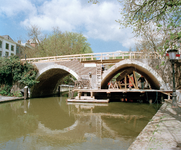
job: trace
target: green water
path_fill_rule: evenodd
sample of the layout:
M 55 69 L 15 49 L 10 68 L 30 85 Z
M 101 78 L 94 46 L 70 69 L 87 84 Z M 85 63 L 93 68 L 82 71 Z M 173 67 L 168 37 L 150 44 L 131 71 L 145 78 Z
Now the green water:
M 114 102 L 106 104 L 76 103 L 66 103 L 66 97 L 50 97 L 48 98 L 41 98 L 25 100 L 0 104 L 0 149 L 5 150 L 81 150 L 93 150 L 97 149 L 101 150 L 126 150 L 157 111 L 154 105 L 135 103 Z

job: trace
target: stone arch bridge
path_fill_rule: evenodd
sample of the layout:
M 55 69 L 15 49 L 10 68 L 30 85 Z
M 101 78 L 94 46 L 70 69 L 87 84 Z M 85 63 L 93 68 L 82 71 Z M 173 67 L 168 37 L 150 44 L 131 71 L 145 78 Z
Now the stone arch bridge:
M 99 88 L 106 88 L 108 83 L 116 74 L 125 70 L 130 70 L 137 72 L 145 77 L 149 83 L 152 89 L 162 89 L 167 90 L 172 89 L 172 69 L 171 64 L 169 60 L 161 56 L 157 53 L 130 52 L 111 52 L 107 53 L 97 53 L 83 54 L 60 56 L 44 57 L 38 58 L 34 58 L 22 59 L 22 61 L 27 61 L 35 65 L 39 71 L 37 77 L 37 81 L 41 81 L 35 85 L 31 89 L 31 97 L 39 97 L 51 95 L 56 93 L 57 86 L 59 85 L 61 79 L 62 79 L 69 74 L 73 75 L 77 80 L 89 80 L 92 88 L 94 89 Z M 176 89 L 181 89 L 181 60 L 179 59 L 175 62 L 176 85 Z M 100 72 L 103 64 L 106 69 L 102 72 Z

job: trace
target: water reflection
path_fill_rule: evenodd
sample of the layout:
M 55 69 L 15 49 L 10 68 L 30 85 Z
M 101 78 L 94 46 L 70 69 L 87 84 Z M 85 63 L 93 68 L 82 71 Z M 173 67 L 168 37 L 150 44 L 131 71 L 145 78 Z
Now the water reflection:
M 43 98 L 20 101 L 8 103 L 0 104 L 0 121 L 1 119 L 0 128 L 0 149 L 45 149 L 109 149 L 127 149 L 132 142 L 152 117 L 156 111 L 152 106 L 147 104 L 127 103 L 92 104 L 88 103 L 83 104 L 81 103 L 66 103 L 66 97 L 53 97 L 49 98 Z

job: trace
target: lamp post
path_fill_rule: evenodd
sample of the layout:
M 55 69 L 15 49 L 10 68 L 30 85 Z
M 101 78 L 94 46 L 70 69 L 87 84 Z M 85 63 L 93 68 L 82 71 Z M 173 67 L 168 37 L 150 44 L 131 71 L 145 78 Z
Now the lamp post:
M 174 49 L 169 50 L 167 52 L 167 56 L 169 56 L 169 58 L 172 64 L 172 68 L 173 72 L 172 71 L 173 81 L 173 87 L 172 102 L 172 106 L 173 108 L 177 108 L 178 106 L 176 100 L 176 96 L 175 81 L 175 74 L 174 65 L 178 50 Z

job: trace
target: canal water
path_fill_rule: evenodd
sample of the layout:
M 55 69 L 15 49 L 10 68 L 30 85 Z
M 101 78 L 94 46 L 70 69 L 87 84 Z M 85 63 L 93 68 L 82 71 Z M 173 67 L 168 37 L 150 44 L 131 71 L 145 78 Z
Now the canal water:
M 70 150 L 90 150 L 94 149 L 105 150 L 126 150 L 131 144 L 153 116 L 157 110 L 156 106 L 153 103 L 152 105 L 140 103 L 112 102 L 107 104 L 75 103 L 67 103 L 66 101 L 67 97 L 51 97 L 47 98 L 40 98 L 4 103 L 0 103 L 0 149 L 5 150 Z

